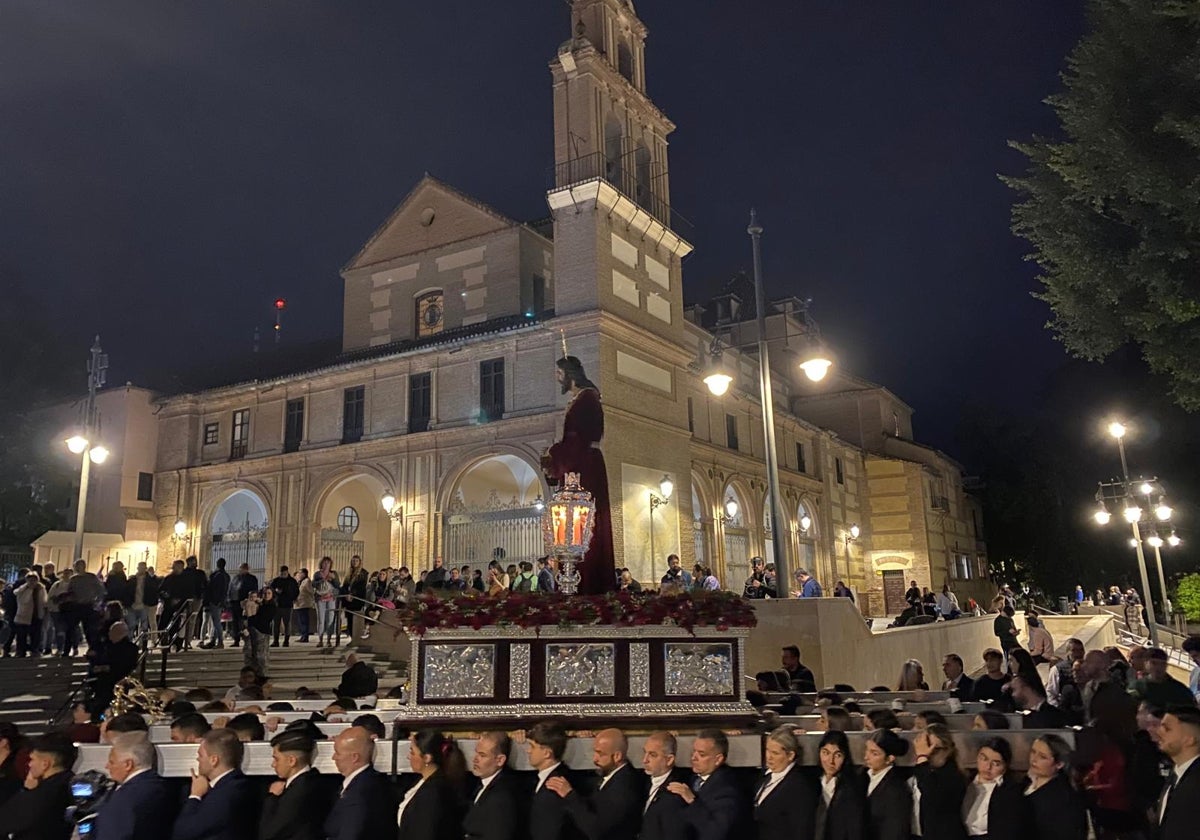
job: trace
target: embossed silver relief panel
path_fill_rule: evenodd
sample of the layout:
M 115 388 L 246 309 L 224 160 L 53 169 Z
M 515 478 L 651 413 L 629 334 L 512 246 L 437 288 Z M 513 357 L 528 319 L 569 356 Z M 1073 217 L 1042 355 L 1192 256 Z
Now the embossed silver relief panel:
M 528 698 L 530 690 L 530 656 L 531 646 L 527 644 L 511 644 L 510 652 L 509 697 L 514 698 Z
M 492 698 L 495 694 L 495 669 L 496 647 L 491 644 L 429 644 L 424 647 L 425 658 L 422 679 L 423 694 L 426 699 Z
M 615 645 L 595 643 L 586 644 L 548 643 L 545 647 L 545 692 L 548 697 L 559 696 L 615 696 Z
M 629 679 L 630 697 L 646 697 L 650 696 L 649 672 L 650 662 L 649 645 L 645 643 L 631 643 L 629 647 L 630 669 Z
M 665 694 L 669 696 L 705 696 L 732 695 L 735 690 L 733 648 L 731 643 L 669 643 L 664 643 L 664 675 Z

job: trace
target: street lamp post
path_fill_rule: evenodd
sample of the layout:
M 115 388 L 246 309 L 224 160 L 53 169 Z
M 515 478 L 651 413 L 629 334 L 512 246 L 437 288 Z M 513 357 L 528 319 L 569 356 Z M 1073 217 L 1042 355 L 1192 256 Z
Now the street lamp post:
M 71 452 L 82 456 L 73 553 L 73 560 L 83 559 L 86 509 L 90 475 L 90 463 L 102 464 L 108 458 L 109 450 L 96 440 L 99 430 L 99 419 L 95 403 L 97 390 L 105 384 L 108 361 L 107 355 L 102 352 L 98 334 L 91 348 L 88 364 L 88 395 L 83 411 L 83 417 L 80 431 L 65 442 Z
M 1139 525 L 1141 510 L 1130 497 L 1125 508 L 1125 517 L 1131 526 L 1135 550 L 1138 563 L 1144 606 L 1146 613 L 1150 639 L 1153 645 L 1158 646 L 1158 635 L 1148 576 Z M 1125 425 L 1119 422 L 1111 422 L 1108 428 L 1110 435 L 1117 440 L 1122 470 L 1122 475 L 1127 495 L 1130 487 L 1130 481 L 1123 439 L 1127 430 Z M 1131 512 L 1137 510 L 1136 516 Z
M 761 240 L 763 229 L 759 223 L 753 209 L 747 231 L 752 241 L 756 309 L 759 385 L 764 435 L 764 454 L 769 496 L 771 538 L 773 543 L 778 579 L 790 580 L 790 545 L 784 538 L 783 525 L 786 515 L 782 506 L 776 445 L 772 384 L 766 324 L 766 297 L 762 273 Z M 816 323 L 805 309 L 805 347 L 799 367 L 812 382 L 820 382 L 834 363 L 819 337 Z M 720 397 L 727 392 L 733 380 L 733 369 L 722 361 L 722 341 L 715 335 L 709 352 L 710 358 L 703 380 L 712 395 Z M 781 587 L 779 597 L 787 597 L 789 587 Z M 736 504 L 729 517 L 736 516 Z
M 771 372 L 766 327 L 766 299 L 762 273 L 761 244 L 762 226 L 757 222 L 756 212 L 752 209 L 750 222 L 747 231 L 752 240 L 753 262 L 756 303 L 760 381 L 760 395 L 764 432 L 765 458 L 771 514 L 771 531 L 775 556 L 777 580 L 791 581 L 791 570 L 789 552 L 790 547 L 785 540 L 782 525 L 784 518 L 777 460 Z M 790 585 L 777 587 L 779 597 L 787 597 Z

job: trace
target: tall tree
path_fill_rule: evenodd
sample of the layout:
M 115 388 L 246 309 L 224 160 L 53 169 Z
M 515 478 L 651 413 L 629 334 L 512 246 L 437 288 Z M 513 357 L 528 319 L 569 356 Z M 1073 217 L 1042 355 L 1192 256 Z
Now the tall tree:
M 37 407 L 81 388 L 86 380 L 83 352 L 70 353 L 54 335 L 54 325 L 39 314 L 43 311 L 27 296 L 14 272 L 0 268 L 0 286 L 5 289 L 4 306 L 0 307 L 0 359 L 4 372 L 0 379 L 0 472 L 0 545 L 25 545 L 45 531 L 65 526 L 61 512 L 70 505 L 72 476 L 63 472 L 61 458 L 57 459 L 45 448 L 44 431 L 39 429 Z
M 1063 138 L 1011 144 L 1027 156 L 1030 164 L 1025 176 L 1002 179 L 1022 196 L 1013 211 L 1013 231 L 1031 242 L 1044 289 L 1039 295 L 1053 310 L 1051 327 L 1072 355 L 1092 360 L 1103 359 L 1125 344 L 1135 343 L 1153 371 L 1168 375 L 1175 400 L 1187 410 L 1200 409 L 1200 71 L 1200 4 L 1192 0 L 1090 0 L 1088 32 L 1070 55 L 1062 92 L 1047 99 L 1060 119 Z

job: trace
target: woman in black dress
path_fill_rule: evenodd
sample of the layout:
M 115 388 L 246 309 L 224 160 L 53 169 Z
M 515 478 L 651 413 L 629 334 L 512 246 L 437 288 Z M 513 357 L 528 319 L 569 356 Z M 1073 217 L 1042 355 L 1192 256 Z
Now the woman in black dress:
M 960 815 L 961 807 L 966 790 L 966 779 L 959 769 L 957 751 L 953 738 L 945 724 L 930 724 L 914 741 L 916 766 L 912 778 L 914 800 L 914 828 L 919 828 L 920 836 L 926 840 L 966 840 L 966 832 Z
M 1012 757 L 1010 744 L 1004 739 L 993 737 L 982 742 L 976 757 L 976 770 L 967 788 L 962 804 L 962 816 L 967 834 L 973 840 L 1020 840 L 1022 829 L 1022 822 L 1019 816 L 1023 798 L 1023 782 L 1009 775 Z
M 1054 734 L 1045 734 L 1036 739 L 1031 747 L 1029 758 L 1028 785 L 1025 790 L 1022 812 L 1024 823 L 1022 836 L 1028 840 L 1087 840 L 1088 824 L 1085 800 L 1072 784 L 1068 776 L 1071 749 L 1064 739 Z
M 461 818 L 465 809 L 462 794 L 466 768 L 464 756 L 455 742 L 438 731 L 422 730 L 412 736 L 409 749 L 409 760 L 411 768 L 420 775 L 420 779 L 405 794 L 398 810 L 397 819 L 398 829 L 397 840 L 462 840 Z
M 757 787 L 753 801 L 753 815 L 756 840 L 815 840 L 814 826 L 817 807 L 816 796 L 810 783 L 796 763 L 800 755 L 800 745 L 791 728 L 784 726 L 773 731 L 768 737 L 765 747 L 765 762 L 767 770 Z
M 851 758 L 848 737 L 841 731 L 827 731 L 819 743 L 819 757 L 821 772 L 820 788 L 816 814 L 816 840 L 863 840 L 866 808 L 865 790 Z
M 865 835 L 866 840 L 910 840 L 912 824 L 913 800 L 906 776 L 895 764 L 896 759 L 908 753 L 908 742 L 889 729 L 877 729 L 867 738 L 864 756 L 867 799 L 867 821 Z

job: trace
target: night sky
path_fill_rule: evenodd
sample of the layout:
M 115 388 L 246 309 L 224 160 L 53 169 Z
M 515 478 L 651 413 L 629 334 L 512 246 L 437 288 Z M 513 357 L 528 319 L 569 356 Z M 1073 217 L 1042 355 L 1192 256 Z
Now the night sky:
M 249 351 L 255 323 L 269 336 L 272 298 L 286 296 L 285 342 L 300 344 L 340 333 L 341 268 L 426 170 L 519 219 L 543 218 L 552 150 L 549 60 L 571 29 L 563 0 L 423 4 L 358 0 L 193 3 L 8 0 L 0 5 L 0 275 L 44 304 L 60 339 L 85 355 L 93 333 L 100 332 L 112 360 L 111 381 L 152 381 L 168 370 Z M 954 429 L 968 401 L 1030 409 L 1064 353 L 1043 327 L 1049 311 L 1032 297 L 1034 268 L 1021 260 L 1028 247 L 1008 232 L 1012 195 L 996 178 L 1024 167 L 1006 141 L 1055 131 L 1054 115 L 1041 101 L 1056 89 L 1065 56 L 1083 31 L 1082 0 L 992 0 L 961 3 L 638 0 L 636 9 L 648 26 L 648 92 L 679 127 L 671 139 L 672 205 L 695 225 L 695 253 L 683 263 L 688 301 L 702 301 L 750 261 L 747 212 L 754 204 L 763 224 L 768 296 L 811 296 L 823 331 L 848 369 L 886 385 L 916 408 L 917 438 L 954 451 Z

